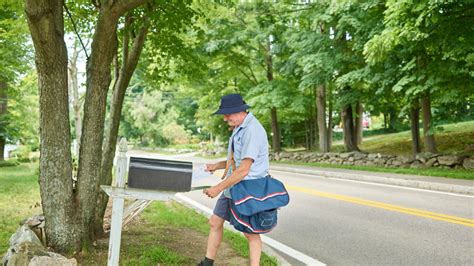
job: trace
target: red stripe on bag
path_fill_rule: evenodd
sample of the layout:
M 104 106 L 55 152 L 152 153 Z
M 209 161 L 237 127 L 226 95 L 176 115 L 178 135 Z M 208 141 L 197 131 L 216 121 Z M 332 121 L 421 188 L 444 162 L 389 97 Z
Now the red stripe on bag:
M 232 208 L 230 209 L 233 216 L 236 220 L 238 222 L 248 228 L 253 232 L 258 233 L 263 233 L 268 232 L 272 229 L 266 230 L 255 230 L 250 224 L 246 223 L 239 218 L 236 214 Z
M 249 199 L 254 199 L 259 201 L 263 201 L 269 198 L 276 196 L 282 195 L 286 195 L 288 193 L 286 192 L 276 192 L 274 193 L 273 193 L 261 198 L 257 198 L 250 195 L 244 198 L 237 201 L 235 201 L 235 205 L 238 205 L 245 202 L 246 201 L 251 200 Z

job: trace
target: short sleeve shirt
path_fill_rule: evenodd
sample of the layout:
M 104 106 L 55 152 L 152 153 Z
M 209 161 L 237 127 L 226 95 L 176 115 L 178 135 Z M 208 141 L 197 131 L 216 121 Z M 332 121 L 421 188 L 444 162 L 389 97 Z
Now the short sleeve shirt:
M 234 152 L 234 159 L 237 167 L 239 167 L 242 159 L 248 158 L 253 159 L 253 163 L 248 174 L 244 179 L 254 179 L 264 177 L 268 175 L 269 170 L 268 147 L 268 143 L 266 131 L 260 123 L 254 116 L 253 114 L 249 112 L 241 125 L 233 130 L 232 135 L 229 140 L 228 153 L 229 157 L 233 148 Z

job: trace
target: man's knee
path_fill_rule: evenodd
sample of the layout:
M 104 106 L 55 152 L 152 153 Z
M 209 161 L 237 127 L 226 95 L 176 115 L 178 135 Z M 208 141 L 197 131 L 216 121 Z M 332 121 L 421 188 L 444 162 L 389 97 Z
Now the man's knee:
M 223 225 L 225 220 L 215 215 L 213 215 L 209 218 L 208 222 L 212 230 L 213 229 L 218 229 L 223 228 Z
M 245 237 L 249 240 L 247 241 L 260 241 L 260 235 L 258 234 L 254 234 L 244 233 Z

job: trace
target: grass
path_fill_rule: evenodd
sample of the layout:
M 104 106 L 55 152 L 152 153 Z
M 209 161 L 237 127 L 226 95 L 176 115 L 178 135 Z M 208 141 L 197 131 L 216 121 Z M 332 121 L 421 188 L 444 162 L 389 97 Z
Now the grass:
M 474 180 L 474 171 L 465 169 L 453 169 L 431 168 L 418 169 L 406 168 L 394 168 L 371 166 L 362 166 L 346 165 L 342 165 L 323 163 L 308 162 L 308 163 L 283 160 L 277 162 L 272 160 L 272 163 L 277 164 L 284 164 L 295 165 L 308 166 L 328 168 L 334 168 L 355 170 L 375 172 L 395 173 L 400 174 L 415 175 L 426 176 L 445 177 L 449 178 L 462 179 Z
M 167 265 L 194 265 L 205 253 L 208 230 L 207 218 L 175 202 L 154 202 L 141 214 L 140 218 L 122 231 L 122 237 L 120 265 L 154 265 L 158 264 Z M 38 163 L 29 163 L 16 166 L 0 168 L 0 256 L 8 249 L 10 236 L 18 229 L 20 221 L 32 215 L 41 213 L 38 179 Z M 224 234 L 224 240 L 229 249 L 222 256 L 232 264 L 245 264 L 248 257 L 247 240 L 240 234 L 234 233 L 226 230 Z M 83 265 L 106 265 L 108 253 L 108 238 L 97 240 L 95 248 L 76 255 L 79 262 Z M 262 265 L 277 265 L 276 260 L 262 253 Z M 232 259 L 239 261 L 232 263 Z
M 38 163 L 28 163 L 17 166 L 4 167 L 0 168 L 0 254 L 7 250 L 9 246 L 9 238 L 18 228 L 21 221 L 25 218 L 41 213 L 40 202 L 40 197 L 38 179 Z
M 449 124 L 438 127 L 435 133 L 435 139 L 439 153 L 447 154 L 474 155 L 474 121 L 468 121 L 453 124 Z M 373 136 L 366 138 L 360 146 L 361 149 L 370 153 L 376 153 L 396 155 L 404 155 L 411 154 L 411 131 L 403 131 L 403 132 Z M 343 150 L 343 145 L 333 145 L 333 151 L 339 151 Z M 421 130 L 420 135 L 423 136 L 423 131 Z M 421 138 L 422 146 L 423 148 L 423 141 Z
M 148 207 L 143 214 L 143 218 L 152 221 L 156 224 L 160 225 L 172 224 L 176 226 L 194 229 L 206 235 L 207 236 L 209 230 L 209 226 L 205 217 L 190 209 L 176 203 L 174 203 L 171 209 L 169 204 L 159 202 L 155 202 L 152 206 Z M 241 256 L 248 258 L 248 244 L 246 239 L 240 234 L 225 230 L 224 235 L 224 240 L 231 244 L 235 251 Z M 266 265 L 277 265 L 275 258 L 270 257 L 263 253 L 261 260 L 261 264 Z

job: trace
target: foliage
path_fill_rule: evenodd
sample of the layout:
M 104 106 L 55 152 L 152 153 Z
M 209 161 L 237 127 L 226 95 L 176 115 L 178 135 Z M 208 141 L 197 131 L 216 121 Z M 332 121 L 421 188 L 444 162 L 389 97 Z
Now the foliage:
M 38 106 L 37 99 L 36 86 L 32 72 L 26 73 L 31 66 L 30 63 L 31 55 L 27 52 L 31 48 L 27 36 L 27 27 L 23 16 L 21 4 L 15 1 L 4 1 L 1 5 L 0 18 L 0 60 L 2 63 L 0 66 L 0 86 L 6 88 L 6 93 L 4 96 L 0 87 L 0 106 L 4 105 L 6 109 L 0 108 L 0 137 L 6 139 L 7 143 L 14 143 L 18 142 L 38 147 L 38 141 L 35 136 L 37 133 L 38 117 L 36 107 Z
M 164 99 L 162 91 L 153 90 L 149 91 L 136 89 L 129 93 L 124 104 L 124 114 L 122 118 L 121 129 L 120 135 L 124 136 L 131 140 L 138 140 L 142 146 L 165 146 L 169 144 L 178 144 L 188 142 L 189 137 L 189 133 L 185 130 L 183 126 L 177 124 L 176 122 L 178 115 L 175 109 L 170 105 L 168 100 Z
M 472 44 L 474 40 L 470 17 L 474 11 L 474 5 L 467 1 L 393 1 L 389 0 L 386 4 L 386 10 L 384 14 L 384 29 L 365 44 L 364 53 L 369 64 L 374 65 L 386 65 L 381 69 L 388 72 L 390 68 L 399 70 L 398 78 L 392 88 L 395 93 L 401 92 L 408 101 L 427 92 L 431 93 L 435 109 L 439 106 L 454 105 L 466 106 L 467 99 L 473 95 L 472 85 L 474 76 L 470 70 L 472 63 Z M 386 62 L 394 62 L 387 69 Z
M 18 142 L 24 145 L 28 145 L 32 151 L 38 150 L 39 146 L 38 132 L 39 128 L 38 97 L 37 83 L 36 81 L 37 77 L 35 72 L 30 71 L 19 82 L 15 83 L 16 87 L 10 87 L 8 91 L 9 96 L 7 114 L 0 117 L 3 125 L 5 126 L 0 127 L 0 134 L 3 134 L 10 143 L 14 143 Z

